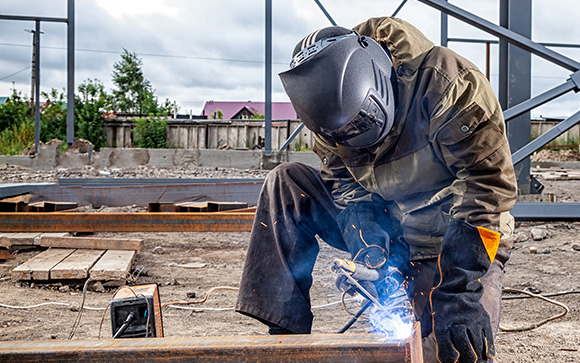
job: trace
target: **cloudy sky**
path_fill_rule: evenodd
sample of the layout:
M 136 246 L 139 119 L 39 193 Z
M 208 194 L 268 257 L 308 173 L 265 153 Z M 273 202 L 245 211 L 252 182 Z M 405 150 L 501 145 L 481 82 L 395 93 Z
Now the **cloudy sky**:
M 111 79 L 113 64 L 119 60 L 123 47 L 135 53 L 143 60 L 145 76 L 150 80 L 160 100 L 168 98 L 177 102 L 182 113 L 200 114 L 205 101 L 264 101 L 265 0 L 203 0 L 76 0 L 76 85 L 89 78 L 101 80 L 109 91 L 113 86 Z M 302 37 L 319 28 L 328 26 L 329 22 L 313 0 L 273 1 L 273 101 L 288 101 L 276 74 L 286 69 L 293 47 Z M 11 94 L 13 87 L 29 97 L 31 71 L 32 35 L 26 31 L 34 28 L 34 22 L 0 20 L 0 97 Z M 577 27 L 579 11 L 574 0 L 533 1 L 533 41 L 556 43 L 580 43 L 580 32 Z M 52 88 L 63 89 L 66 84 L 66 25 L 61 23 L 41 23 L 41 85 L 43 92 Z M 370 0 L 320 0 L 339 26 L 351 27 L 371 17 L 392 14 L 401 0 L 374 1 Z M 12 15 L 66 17 L 67 0 L 0 0 L 0 15 Z M 410 0 L 398 15 L 414 24 L 434 42 L 439 45 L 439 12 L 415 0 Z M 532 94 L 538 94 L 565 81 L 571 72 L 533 56 L 532 74 L 533 78 Z M 569 116 L 580 108 L 579 94 L 571 94 L 534 111 L 533 116 Z M 452 3 L 497 24 L 499 16 L 499 0 L 456 0 Z M 450 43 L 450 47 L 485 70 L 485 44 Z M 484 33 L 450 18 L 449 36 L 485 39 L 494 39 Z M 497 45 L 492 45 L 491 83 L 497 90 Z M 552 48 L 580 62 L 580 48 Z

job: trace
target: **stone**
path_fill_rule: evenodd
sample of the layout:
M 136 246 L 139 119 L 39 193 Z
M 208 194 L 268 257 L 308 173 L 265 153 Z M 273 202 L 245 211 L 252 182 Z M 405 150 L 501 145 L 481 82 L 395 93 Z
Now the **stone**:
M 533 246 L 530 246 L 529 249 L 530 254 L 537 254 L 537 248 Z
M 529 238 L 525 233 L 516 233 L 514 237 L 514 242 L 518 243 L 520 242 L 524 242 L 530 239 Z
M 192 291 L 191 292 L 187 292 L 186 296 L 191 299 L 195 298 L 196 296 L 196 292 Z
M 98 281 L 91 285 L 91 290 L 95 292 L 106 292 L 106 290 L 103 285 L 100 281 Z
M 155 254 L 163 254 L 165 253 L 164 249 L 160 246 L 156 246 L 153 250 L 152 252 Z
M 68 285 L 64 285 L 66 286 L 62 286 L 58 288 L 59 292 L 63 293 L 67 293 L 70 292 L 71 289 L 70 288 Z
M 538 241 L 544 239 L 548 236 L 546 229 L 534 228 L 530 231 L 531 236 L 534 241 Z
M 576 251 L 580 251 L 580 245 L 576 244 L 575 243 L 572 247 L 573 250 Z

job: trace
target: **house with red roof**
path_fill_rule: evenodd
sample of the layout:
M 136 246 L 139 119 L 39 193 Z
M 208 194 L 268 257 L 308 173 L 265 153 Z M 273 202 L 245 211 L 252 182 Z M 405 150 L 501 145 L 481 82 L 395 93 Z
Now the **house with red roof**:
M 265 114 L 265 102 L 254 102 L 250 101 L 244 102 L 216 101 L 207 101 L 202 111 L 202 116 L 209 118 L 218 118 L 218 111 L 221 111 L 222 116 L 221 118 L 226 120 L 231 119 L 247 119 L 257 114 Z M 294 120 L 298 118 L 296 113 L 291 103 L 289 102 L 272 102 L 272 120 Z

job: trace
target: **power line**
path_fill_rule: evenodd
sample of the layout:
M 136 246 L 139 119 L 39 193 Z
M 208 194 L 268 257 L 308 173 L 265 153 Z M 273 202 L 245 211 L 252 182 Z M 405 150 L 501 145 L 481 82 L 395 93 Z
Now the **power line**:
M 31 68 L 31 66 L 27 66 L 27 67 L 20 70 L 16 72 L 1 78 L 0 77 L 0 81 L 1 81 L 7 78 L 11 77 L 20 73 Z
M 221 58 L 201 57 L 197 56 L 177 55 L 166 54 L 146 53 L 141 53 L 137 52 L 138 55 L 143 56 L 150 56 L 167 58 L 188 59 L 231 62 L 246 63 L 250 63 L 261 64 L 265 63 L 264 61 L 235 59 Z M 76 48 L 75 51 L 97 53 L 115 54 L 117 55 L 121 53 L 118 51 L 106 50 L 90 49 L 86 49 Z M 0 43 L 0 46 L 6 46 L 23 47 L 30 48 L 30 45 L 19 44 L 5 43 Z M 67 49 L 63 47 L 59 47 L 41 46 L 41 48 L 46 49 L 63 50 Z M 287 65 L 287 62 L 273 62 L 274 64 Z

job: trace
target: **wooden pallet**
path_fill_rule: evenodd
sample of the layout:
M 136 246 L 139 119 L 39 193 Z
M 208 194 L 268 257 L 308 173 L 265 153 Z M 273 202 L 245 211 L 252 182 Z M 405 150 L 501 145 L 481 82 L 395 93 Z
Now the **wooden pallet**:
M 19 280 L 40 280 L 44 281 L 55 280 L 70 280 L 92 278 L 98 278 L 104 280 L 124 280 L 128 275 L 135 258 L 137 251 L 118 250 L 77 249 L 65 248 L 51 248 L 40 253 L 12 270 L 12 278 Z

